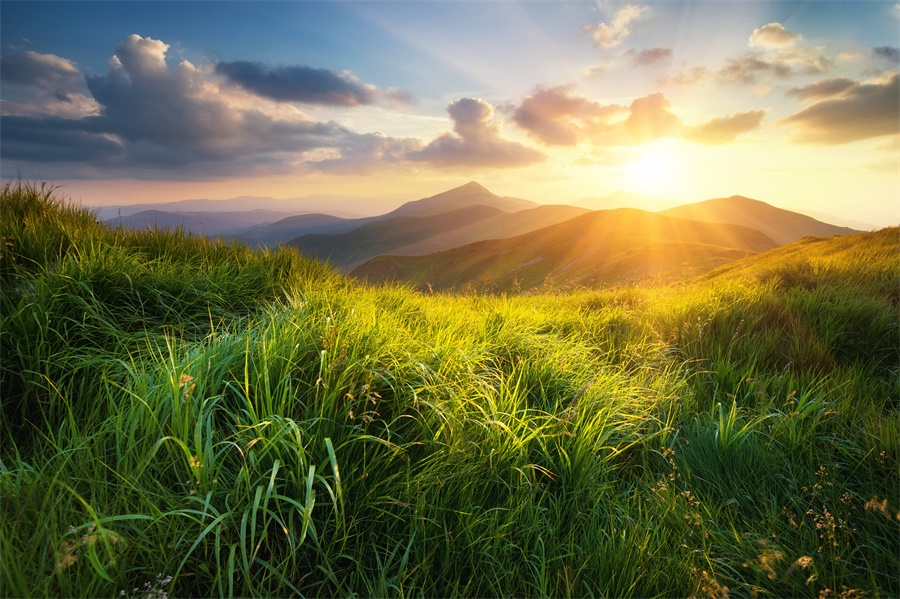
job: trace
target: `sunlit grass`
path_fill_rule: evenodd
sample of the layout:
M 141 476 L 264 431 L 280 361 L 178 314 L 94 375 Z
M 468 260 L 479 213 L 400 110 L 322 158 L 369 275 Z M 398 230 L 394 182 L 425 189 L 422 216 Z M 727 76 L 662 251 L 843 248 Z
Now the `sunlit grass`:
M 2 236 L 2 462 L 0 468 L 0 587 L 6 596 L 149 596 L 151 591 L 179 596 L 726 596 L 895 596 L 900 594 L 900 493 L 896 477 L 900 453 L 897 231 L 790 246 L 686 286 L 520 297 L 421 295 L 400 287 L 365 288 L 289 251 L 265 253 L 175 232 L 106 230 L 88 213 L 64 208 L 43 189 L 17 183 L 4 188 L 0 213 Z

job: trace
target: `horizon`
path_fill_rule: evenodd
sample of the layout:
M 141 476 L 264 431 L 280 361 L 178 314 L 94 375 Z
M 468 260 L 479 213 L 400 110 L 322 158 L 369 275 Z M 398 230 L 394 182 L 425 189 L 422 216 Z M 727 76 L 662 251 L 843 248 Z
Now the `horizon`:
M 659 209 L 739 194 L 786 210 L 885 227 L 900 224 L 900 34 L 900 2 L 576 2 L 564 5 L 540 2 L 343 2 L 20 3 L 0 2 L 2 46 L 0 77 L 2 177 L 50 181 L 67 197 L 93 207 L 249 196 L 297 198 L 313 195 L 370 198 L 374 212 L 458 187 L 460 181 L 477 181 L 493 193 L 553 205 L 624 191 L 662 201 Z

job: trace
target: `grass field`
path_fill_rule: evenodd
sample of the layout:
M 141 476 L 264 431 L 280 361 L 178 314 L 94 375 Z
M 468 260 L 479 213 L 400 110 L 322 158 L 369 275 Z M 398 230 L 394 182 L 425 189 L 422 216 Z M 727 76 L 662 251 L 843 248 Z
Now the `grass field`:
M 65 207 L 47 186 L 13 183 L 3 187 L 0 214 L 2 452 L 0 458 L 0 593 L 4 596 L 306 596 L 895 597 L 900 595 L 900 270 L 898 229 L 835 239 L 807 240 L 741 261 L 683 285 L 521 296 L 429 295 L 398 287 L 365 287 L 289 250 L 267 253 L 175 232 L 104 229 L 88 211 Z

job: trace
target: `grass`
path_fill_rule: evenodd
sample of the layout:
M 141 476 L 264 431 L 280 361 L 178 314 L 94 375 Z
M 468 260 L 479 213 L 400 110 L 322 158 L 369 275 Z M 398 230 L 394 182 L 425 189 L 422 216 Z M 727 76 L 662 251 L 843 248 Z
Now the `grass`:
M 2 441 L 0 463 L 0 590 L 4 596 L 508 596 L 887 597 L 900 595 L 900 407 L 897 230 L 787 246 L 681 286 L 515 297 L 423 295 L 401 287 L 363 287 L 289 250 L 265 252 L 176 232 L 115 230 L 98 225 L 89 212 L 68 208 L 48 187 L 13 182 L 3 188 L 0 209 L 2 293 Z

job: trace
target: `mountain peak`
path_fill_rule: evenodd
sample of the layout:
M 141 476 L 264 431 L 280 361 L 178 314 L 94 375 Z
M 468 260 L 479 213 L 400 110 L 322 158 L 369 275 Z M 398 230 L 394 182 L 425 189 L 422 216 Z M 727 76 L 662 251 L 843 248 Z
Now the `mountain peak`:
M 475 181 L 471 181 L 463 185 L 449 191 L 453 192 L 458 191 L 463 191 L 472 193 L 477 192 L 482 192 L 491 193 L 483 186 Z

